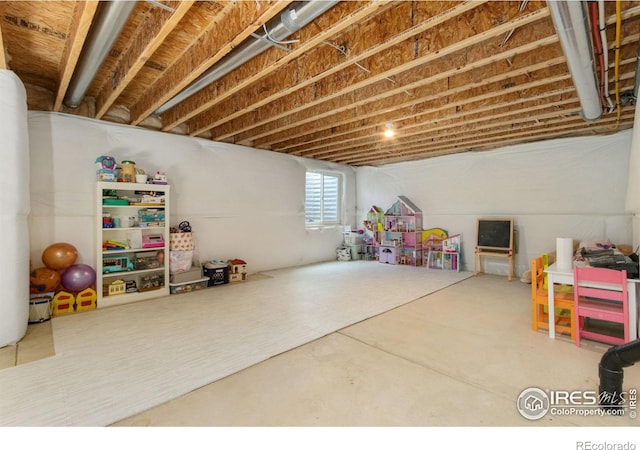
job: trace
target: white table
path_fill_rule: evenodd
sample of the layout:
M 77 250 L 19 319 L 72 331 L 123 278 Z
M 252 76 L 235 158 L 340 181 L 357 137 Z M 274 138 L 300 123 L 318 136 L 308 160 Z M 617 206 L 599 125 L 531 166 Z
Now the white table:
M 555 282 L 557 284 L 574 285 L 574 277 L 573 268 L 569 269 L 565 268 L 559 268 L 555 262 L 545 270 L 548 277 L 548 299 L 549 321 L 549 337 L 555 340 L 555 320 L 554 297 L 554 291 L 553 286 Z M 637 279 L 627 279 L 628 296 L 629 328 L 629 334 L 630 342 L 638 338 L 638 331 L 637 327 L 638 321 L 638 303 L 636 286 L 640 281 Z M 586 263 L 579 263 L 573 263 L 586 265 Z

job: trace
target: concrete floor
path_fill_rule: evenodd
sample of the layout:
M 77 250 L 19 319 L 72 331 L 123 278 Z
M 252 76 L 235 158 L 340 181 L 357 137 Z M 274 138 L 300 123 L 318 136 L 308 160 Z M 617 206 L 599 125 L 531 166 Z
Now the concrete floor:
M 566 390 L 573 391 L 598 390 L 598 363 L 607 345 L 586 340 L 580 349 L 564 335 L 551 341 L 546 333 L 531 331 L 530 285 L 517 281 L 508 282 L 505 277 L 482 274 L 284 353 L 176 399 L 114 424 L 118 427 L 154 426 L 249 427 L 274 426 L 278 427 L 339 426 L 368 427 L 486 427 L 558 427 L 619 427 L 614 435 L 621 440 L 623 428 L 639 426 L 640 422 L 627 414 L 623 417 L 584 416 L 578 413 L 559 415 L 549 414 L 535 421 L 524 418 L 518 411 L 517 398 L 528 387 L 538 387 L 546 391 Z M 17 346 L 0 349 L 0 368 L 23 363 L 53 354 L 49 322 L 30 326 L 27 335 Z M 624 390 L 640 387 L 640 366 L 625 368 Z

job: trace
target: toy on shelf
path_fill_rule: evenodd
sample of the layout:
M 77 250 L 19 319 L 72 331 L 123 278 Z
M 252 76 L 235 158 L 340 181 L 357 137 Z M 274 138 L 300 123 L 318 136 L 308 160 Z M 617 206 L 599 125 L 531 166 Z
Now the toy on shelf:
M 156 290 L 161 289 L 164 285 L 164 273 L 152 273 L 150 274 L 146 274 L 141 276 L 140 281 L 140 285 L 138 288 L 138 292 L 144 292 Z
M 126 293 L 126 284 L 124 280 L 118 279 L 113 281 L 109 284 L 104 286 L 105 287 L 103 295 L 107 296 L 111 296 L 118 295 Z
M 102 247 L 103 251 L 116 250 L 124 250 L 128 248 L 128 245 L 124 243 L 118 241 L 112 240 L 108 240 L 103 242 Z
M 114 158 L 110 156 L 99 156 L 96 160 L 97 172 L 96 170 L 98 182 L 99 181 L 113 182 L 117 181 L 116 170 L 116 163 Z
M 164 172 L 162 171 L 157 171 L 152 180 L 153 185 L 154 184 L 168 184 L 167 178 Z
M 142 235 L 142 248 L 163 248 L 165 244 L 164 241 L 164 236 L 161 234 L 152 234 L 154 235 L 148 234 L 150 235 Z
M 143 169 L 137 168 L 136 167 L 135 176 L 135 182 L 141 184 L 146 184 L 148 180 L 148 177 L 146 173 Z
M 131 271 L 135 270 L 135 267 L 129 256 L 112 256 L 114 257 L 104 258 L 102 265 L 103 265 L 102 272 L 104 274 L 114 273 L 126 271 Z
M 135 162 L 130 160 L 125 160 L 121 162 L 122 177 L 122 181 L 125 182 L 132 183 L 136 181 L 136 173 Z

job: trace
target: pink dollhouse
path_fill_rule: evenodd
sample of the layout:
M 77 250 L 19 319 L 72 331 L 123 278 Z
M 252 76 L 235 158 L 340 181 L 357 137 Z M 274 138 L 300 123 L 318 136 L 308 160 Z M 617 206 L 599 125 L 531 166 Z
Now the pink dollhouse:
M 374 232 L 375 240 L 378 244 L 378 258 L 381 263 L 418 266 L 422 264 L 422 249 L 421 245 L 422 227 L 422 211 L 405 196 L 400 196 L 384 214 L 381 230 Z

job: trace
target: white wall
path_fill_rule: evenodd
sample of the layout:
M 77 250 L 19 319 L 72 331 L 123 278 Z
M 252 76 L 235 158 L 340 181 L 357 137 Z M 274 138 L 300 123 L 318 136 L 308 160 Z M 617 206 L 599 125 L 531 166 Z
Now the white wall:
M 618 244 L 632 244 L 632 216 L 625 212 L 625 207 L 631 139 L 631 131 L 627 130 L 610 136 L 562 139 L 508 147 L 488 152 L 472 152 L 386 166 L 380 168 L 364 167 L 357 169 L 357 194 L 358 216 L 361 222 L 372 204 L 387 209 L 398 195 L 405 195 L 421 208 L 425 217 L 423 228 L 440 227 L 452 234 L 463 233 L 463 259 L 466 270 L 473 270 L 477 218 L 495 216 L 515 218 L 517 233 L 516 273 L 520 274 L 528 269 L 531 259 L 544 252 L 554 251 L 556 237 L 570 237 L 576 239 L 607 238 Z M 485 260 L 485 272 L 507 274 L 507 260 L 503 258 L 490 258 Z
M 630 155 L 628 169 L 629 179 L 627 189 L 626 204 L 625 202 L 626 211 L 633 214 L 633 245 L 634 249 L 640 246 L 640 177 L 638 176 L 640 173 L 640 114 L 634 115 L 634 126 L 632 130 L 631 145 Z
M 70 242 L 80 250 L 79 262 L 94 264 L 94 207 L 95 157 L 110 154 L 118 160 L 131 159 L 148 171 L 165 170 L 172 186 L 172 225 L 186 219 L 193 225 L 197 256 L 201 259 L 246 258 L 251 272 L 332 260 L 342 237 L 342 228 L 307 230 L 304 226 L 304 173 L 306 168 L 338 171 L 346 176 L 345 223 L 359 228 L 371 204 L 388 208 L 398 195 L 406 195 L 424 211 L 424 228 L 439 227 L 463 235 L 464 268 L 472 270 L 477 218 L 489 216 L 515 217 L 518 235 L 517 274 L 527 271 L 531 257 L 554 250 L 556 237 L 571 237 L 575 239 L 607 238 L 617 243 L 632 243 L 632 215 L 625 212 L 631 130 L 608 136 L 564 139 L 509 147 L 492 151 L 467 153 L 374 168 L 368 167 L 355 168 L 242 147 L 53 113 L 31 112 L 29 118 L 31 157 L 31 260 L 37 268 L 42 250 L 54 242 Z M 486 272 L 507 274 L 505 259 L 486 259 Z
M 29 218 L 31 229 L 31 259 L 34 267 L 41 265 L 41 252 L 53 242 L 69 242 L 79 250 L 79 263 L 95 264 L 95 159 L 101 155 L 111 155 L 118 161 L 131 160 L 149 172 L 164 170 L 172 187 L 171 210 L 171 226 L 187 219 L 192 226 L 198 259 L 220 259 L 241 258 L 247 261 L 249 273 L 253 272 L 335 259 L 335 248 L 342 242 L 342 227 L 308 230 L 304 224 L 304 189 L 306 168 L 329 170 L 345 174 L 345 223 L 355 223 L 355 170 L 348 166 L 322 162 L 201 139 L 175 135 L 55 113 L 29 112 L 29 127 L 31 163 L 31 213 Z

